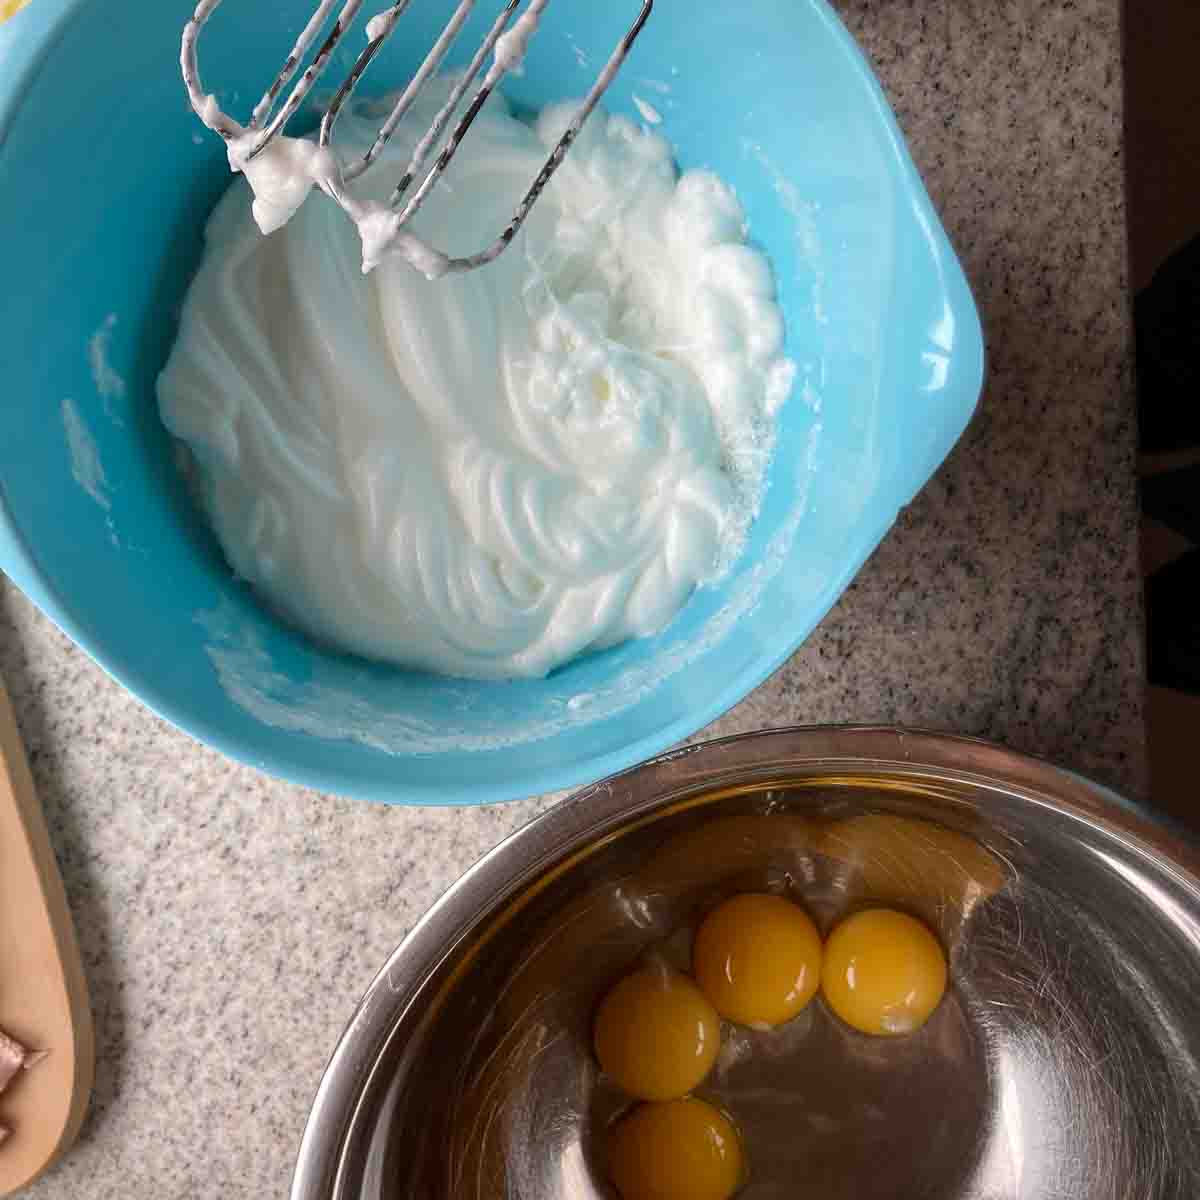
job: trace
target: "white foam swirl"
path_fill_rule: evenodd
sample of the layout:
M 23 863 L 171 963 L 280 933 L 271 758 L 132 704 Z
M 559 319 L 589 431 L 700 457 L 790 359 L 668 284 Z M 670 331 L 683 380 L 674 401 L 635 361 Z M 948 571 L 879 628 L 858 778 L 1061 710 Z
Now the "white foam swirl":
M 185 303 L 179 338 L 158 386 L 162 419 L 191 446 L 203 476 L 203 498 L 232 567 L 289 619 L 322 639 L 362 654 L 450 674 L 484 678 L 540 675 L 581 652 L 661 630 L 699 583 L 718 575 L 733 558 L 757 506 L 773 436 L 773 413 L 790 377 L 769 267 L 745 242 L 744 217 L 731 191 L 709 173 L 676 174 L 667 142 L 625 119 L 594 115 L 510 251 L 482 270 L 428 282 L 396 259 L 363 276 L 354 230 L 329 198 L 314 192 L 285 226 L 264 239 L 255 228 L 247 185 L 237 180 L 209 221 L 206 255 Z M 478 249 L 502 225 L 575 108 L 547 109 L 532 128 L 512 118 L 497 97 L 478 118 L 439 190 L 414 221 L 415 234 L 455 255 Z M 371 176 L 385 191 L 449 87 L 441 80 L 399 129 Z M 374 114 L 346 113 L 338 135 L 365 145 L 377 124 Z

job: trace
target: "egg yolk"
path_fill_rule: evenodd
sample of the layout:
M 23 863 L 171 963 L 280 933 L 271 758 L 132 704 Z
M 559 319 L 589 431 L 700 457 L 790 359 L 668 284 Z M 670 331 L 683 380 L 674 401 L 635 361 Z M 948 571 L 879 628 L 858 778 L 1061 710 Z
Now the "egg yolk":
M 716 1059 L 721 1038 L 718 1014 L 690 978 L 657 962 L 637 970 L 617 983 L 601 1002 L 594 1022 L 594 1047 L 601 1067 L 627 1094 L 643 1100 L 672 1100 L 687 1094 L 705 1078 Z
M 884 909 L 875 909 L 858 912 L 837 925 L 825 944 L 821 981 L 821 991 L 833 1012 L 851 1027 L 872 1035 L 903 1035 L 920 1029 L 936 1008 L 946 988 L 947 966 L 941 945 L 925 925 L 905 913 Z
M 810 917 L 798 906 L 785 898 L 767 894 L 742 894 L 723 902 L 706 917 L 696 934 L 693 946 L 692 969 L 698 985 L 721 1016 L 741 1024 L 774 1026 L 794 1018 L 814 996 L 819 983 L 822 954 L 821 939 Z
M 609 1167 L 612 1180 L 624 1200 L 726 1200 L 737 1190 L 743 1179 L 743 1154 L 737 1130 L 719 1110 L 701 1100 L 689 1098 L 667 1102 L 640 1105 L 614 1127 L 609 1138 Z

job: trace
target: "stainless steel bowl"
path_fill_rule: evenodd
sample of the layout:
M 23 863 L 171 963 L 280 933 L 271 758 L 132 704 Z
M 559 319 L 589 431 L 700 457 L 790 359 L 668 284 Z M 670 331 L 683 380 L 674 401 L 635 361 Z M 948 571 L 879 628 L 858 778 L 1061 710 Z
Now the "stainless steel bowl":
M 1048 765 L 974 740 L 875 728 L 813 728 L 767 732 L 689 747 L 582 791 L 510 837 L 453 886 L 396 951 L 367 991 L 327 1067 L 304 1135 L 291 1200 L 549 1200 L 610 1195 L 602 1168 L 604 1128 L 622 1104 L 593 1066 L 589 1021 L 597 996 L 646 949 L 686 958 L 689 927 L 721 895 L 751 887 L 791 890 L 825 923 L 872 896 L 916 910 L 938 929 L 950 953 L 953 988 L 925 1029 L 909 1038 L 875 1039 L 849 1031 L 817 1001 L 796 1021 L 769 1035 L 732 1029 L 707 1091 L 736 1116 L 752 1167 L 743 1200 L 784 1197 L 1013 1200 L 1191 1200 L 1200 1195 L 1200 853 L 1110 791 Z

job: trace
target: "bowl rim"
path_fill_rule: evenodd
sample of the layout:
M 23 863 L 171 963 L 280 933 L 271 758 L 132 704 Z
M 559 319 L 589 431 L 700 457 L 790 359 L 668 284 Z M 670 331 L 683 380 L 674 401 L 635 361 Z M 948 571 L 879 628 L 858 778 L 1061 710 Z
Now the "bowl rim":
M 447 888 L 398 944 L 364 992 L 325 1067 L 301 1138 L 289 1200 L 327 1200 L 345 1135 L 388 1033 L 398 1024 L 428 978 L 462 941 L 546 868 L 602 843 L 609 833 L 686 796 L 711 792 L 732 772 L 792 767 L 868 770 L 919 778 L 934 770 L 940 779 L 986 785 L 1031 805 L 1073 818 L 1137 850 L 1192 894 L 1200 914 L 1200 839 L 1173 819 L 1079 773 L 980 738 L 908 727 L 848 724 L 787 726 L 708 740 L 679 748 L 581 789 L 508 835 Z

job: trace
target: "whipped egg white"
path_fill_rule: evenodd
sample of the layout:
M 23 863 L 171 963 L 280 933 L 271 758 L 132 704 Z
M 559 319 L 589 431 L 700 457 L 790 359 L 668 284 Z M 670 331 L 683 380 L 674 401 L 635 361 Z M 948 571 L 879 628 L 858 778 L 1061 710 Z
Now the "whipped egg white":
M 745 217 L 731 189 L 706 170 L 677 173 L 668 141 L 624 118 L 593 115 L 510 248 L 486 268 L 429 280 L 394 254 L 363 275 L 358 232 L 331 198 L 305 187 L 289 220 L 262 236 L 247 181 L 236 179 L 208 221 L 204 258 L 185 300 L 178 337 L 157 387 L 162 419 L 193 453 L 201 499 L 232 568 L 286 618 L 319 639 L 366 656 L 452 675 L 487 678 L 543 675 L 578 654 L 656 632 L 670 622 L 696 586 L 719 576 L 735 558 L 760 500 L 779 406 L 789 393 L 794 369 L 783 353 L 783 325 L 768 261 L 747 243 Z M 551 106 L 531 124 L 516 119 L 494 93 L 412 226 L 413 237 L 450 255 L 472 254 L 503 228 L 576 106 Z M 431 83 L 360 185 L 366 202 L 382 202 L 450 90 L 449 80 Z M 386 98 L 344 113 L 338 139 L 365 150 L 390 103 Z M 299 174 L 311 175 L 311 143 L 287 149 Z

